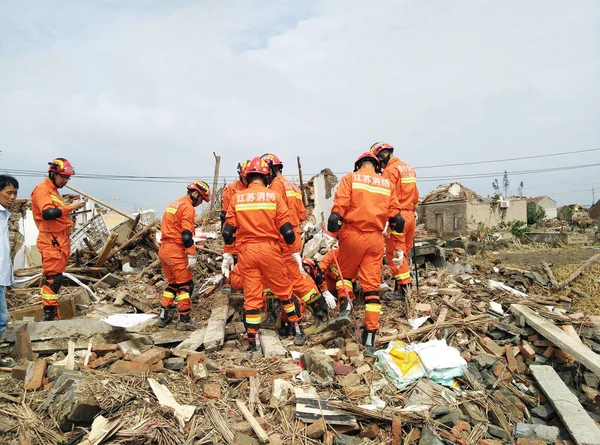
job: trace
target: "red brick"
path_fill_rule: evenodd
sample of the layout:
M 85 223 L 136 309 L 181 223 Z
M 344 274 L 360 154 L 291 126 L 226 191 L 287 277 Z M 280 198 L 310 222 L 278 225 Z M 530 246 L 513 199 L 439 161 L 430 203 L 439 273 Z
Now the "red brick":
M 564 363 L 571 364 L 575 362 L 575 358 L 566 352 L 560 349 L 556 351 L 554 355 L 557 361 Z
M 513 372 L 518 372 L 518 365 L 515 357 L 513 352 L 512 345 L 511 347 L 510 345 L 505 347 L 505 353 L 508 366 L 509 370 Z
M 166 358 L 168 352 L 165 348 L 153 347 L 143 353 L 133 358 L 132 361 L 138 363 L 143 363 L 148 365 L 152 365 Z
M 360 437 L 363 437 L 372 440 L 379 436 L 380 432 L 380 428 L 375 424 L 369 424 L 367 428 L 360 433 Z
M 46 359 L 39 359 L 34 362 L 31 374 L 28 373 L 28 377 L 25 382 L 24 389 L 27 390 L 41 389 L 45 375 L 47 364 Z
M 461 438 L 463 432 L 469 432 L 470 430 L 470 425 L 466 422 L 462 420 L 459 419 L 451 430 L 451 433 L 458 438 Z
M 482 340 L 482 346 L 485 351 L 494 355 L 498 357 L 500 357 L 504 354 L 504 350 L 494 342 L 491 338 L 485 336 Z
M 117 351 L 115 352 L 107 353 L 107 354 L 89 363 L 89 368 L 96 369 L 113 363 L 123 357 L 122 351 Z
M 27 366 L 23 365 L 18 365 L 14 367 L 13 367 L 11 371 L 11 375 L 13 379 L 16 379 L 21 381 L 25 381 L 27 370 Z
M 228 378 L 235 378 L 239 379 L 257 376 L 257 370 L 253 368 L 238 367 L 240 368 L 234 368 L 226 369 L 225 373 Z
M 494 365 L 492 370 L 494 375 L 502 381 L 506 381 L 511 380 L 512 376 L 511 372 L 510 371 L 507 366 L 507 364 L 500 361 L 499 361 Z
M 204 397 L 212 399 L 219 400 L 221 396 L 221 387 L 219 384 L 211 383 L 205 383 L 203 387 L 203 389 Z
M 164 371 L 164 363 L 162 360 L 157 363 L 153 364 L 150 369 L 151 372 L 157 372 Z
M 502 442 L 495 440 L 490 439 L 486 439 L 479 442 L 479 445 L 502 445 Z
M 201 363 L 206 359 L 206 355 L 203 353 L 194 352 L 196 353 L 192 353 L 187 356 L 187 363 L 188 367 Z
M 350 366 L 336 360 L 333 364 L 334 371 L 335 375 L 338 375 L 345 376 L 353 372 L 354 371 L 354 367 Z
M 92 352 L 95 352 L 99 354 L 103 354 L 117 351 L 119 345 L 115 344 L 100 344 L 92 347 Z
M 550 346 L 544 351 L 543 356 L 546 358 L 550 358 L 553 354 L 556 349 L 554 346 Z
M 319 439 L 324 436 L 327 429 L 327 427 L 322 417 L 317 420 L 310 425 L 306 427 L 306 431 L 305 433 L 309 438 L 314 439 Z
M 524 341 L 523 341 L 521 345 L 519 345 L 519 348 L 521 352 L 521 354 L 526 360 L 530 360 L 534 359 L 536 354 L 535 351 L 530 344 Z
M 110 368 L 110 372 L 121 375 L 142 376 L 150 372 L 150 366 L 144 363 L 131 362 L 123 360 L 120 360 L 112 364 Z
M 547 444 L 543 441 L 534 439 L 518 438 L 516 444 L 519 445 L 544 445 Z

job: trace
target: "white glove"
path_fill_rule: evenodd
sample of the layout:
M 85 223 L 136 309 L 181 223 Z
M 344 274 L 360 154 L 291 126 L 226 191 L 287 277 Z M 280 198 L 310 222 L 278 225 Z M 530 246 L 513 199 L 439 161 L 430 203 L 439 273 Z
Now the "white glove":
M 337 305 L 337 303 L 335 297 L 327 290 L 322 293 L 322 295 L 329 309 L 335 309 Z
M 300 253 L 292 253 L 292 256 L 294 259 L 298 264 L 299 269 L 300 273 L 303 273 L 304 271 L 302 264 L 302 257 L 301 259 Z
M 231 268 L 233 267 L 234 263 L 233 255 L 232 254 L 224 253 L 223 256 L 222 266 L 221 268 L 223 275 L 227 278 L 229 278 Z
M 414 212 L 414 217 L 416 222 L 418 219 L 418 213 L 416 212 Z
M 398 266 L 402 264 L 404 257 L 404 251 L 400 250 L 396 250 L 398 251 L 394 251 L 394 258 L 392 259 L 392 263 Z
M 188 257 L 188 262 L 187 269 L 192 270 L 193 270 L 197 263 L 197 256 L 195 255 L 189 255 L 188 253 L 187 259 Z

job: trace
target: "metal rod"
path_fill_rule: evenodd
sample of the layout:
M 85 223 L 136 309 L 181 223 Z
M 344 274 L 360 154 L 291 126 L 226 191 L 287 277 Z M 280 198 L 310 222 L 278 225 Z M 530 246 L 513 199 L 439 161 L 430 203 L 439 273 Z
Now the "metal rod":
M 67 184 L 65 187 L 81 195 L 86 197 L 91 200 L 127 218 L 131 220 L 135 220 L 135 218 L 128 214 L 116 208 L 115 207 L 100 200 L 87 193 L 73 187 Z

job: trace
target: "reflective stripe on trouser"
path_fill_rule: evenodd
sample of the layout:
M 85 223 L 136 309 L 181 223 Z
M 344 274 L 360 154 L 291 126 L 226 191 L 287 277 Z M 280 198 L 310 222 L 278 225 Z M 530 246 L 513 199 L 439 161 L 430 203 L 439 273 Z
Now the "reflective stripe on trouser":
M 58 294 L 54 293 L 50 287 L 46 285 L 43 285 L 41 289 L 41 298 L 43 306 L 57 306 L 59 305 L 58 300 Z
M 365 325 L 366 329 L 370 331 L 374 331 L 378 330 L 380 326 L 379 321 L 381 309 L 381 303 L 378 291 L 370 291 L 364 293 L 365 307 Z
M 348 294 L 353 298 L 352 283 L 350 277 L 358 277 L 365 295 L 370 292 L 379 292 L 381 282 L 382 262 L 383 256 L 384 242 L 381 232 L 376 231 L 372 232 L 362 232 L 354 229 L 350 226 L 344 226 L 339 234 L 339 248 L 337 257 L 344 280 L 336 282 L 336 287 L 338 290 L 338 297 L 340 301 L 345 295 L 340 291 L 344 289 L 348 290 Z
M 304 316 L 305 304 L 302 300 L 298 298 L 294 295 L 292 295 L 291 298 L 295 308 L 295 312 L 300 320 Z M 292 322 L 291 321 L 282 303 L 281 318 L 282 323 Z
M 400 235 L 393 235 L 389 232 L 385 240 L 386 250 L 386 257 L 388 266 L 391 268 L 394 279 L 401 284 L 407 284 L 411 283 L 411 279 L 409 269 L 409 258 L 410 250 L 413 246 L 416 222 L 414 218 L 414 211 L 402 210 L 401 213 L 405 221 L 404 232 Z M 394 237 L 397 239 L 400 244 L 400 248 L 405 254 L 401 265 L 397 266 L 392 262 L 395 250 Z
M 260 242 L 249 242 L 235 245 L 238 251 L 238 263 L 236 267 L 243 278 L 244 300 L 244 308 L 246 312 L 252 314 L 255 309 L 259 315 L 264 304 L 263 290 L 268 289 L 281 300 L 284 307 L 283 301 L 291 301 L 292 289 L 279 244 L 274 241 L 262 241 Z M 296 321 L 292 317 L 288 315 L 291 321 Z M 293 315 L 297 317 L 294 307 Z
M 352 280 L 344 278 L 346 279 L 336 281 L 336 289 L 338 296 L 338 307 L 339 307 L 341 299 L 346 297 L 347 294 L 352 301 L 355 297 L 353 290 L 353 285 Z
M 190 292 L 189 294 L 190 288 L 186 285 L 182 285 L 184 286 L 180 286 L 177 292 L 177 297 L 176 295 L 178 309 L 180 316 L 189 316 L 191 309 L 192 304 L 191 303 Z
M 177 291 L 177 286 L 175 285 L 169 284 L 168 286 L 163 293 L 161 299 L 161 307 L 167 309 L 171 308 L 174 304 L 175 299 Z
M 260 310 L 256 309 L 251 309 L 246 311 L 245 312 L 245 323 L 248 341 L 252 343 L 256 342 L 258 334 L 260 330 L 261 320 Z

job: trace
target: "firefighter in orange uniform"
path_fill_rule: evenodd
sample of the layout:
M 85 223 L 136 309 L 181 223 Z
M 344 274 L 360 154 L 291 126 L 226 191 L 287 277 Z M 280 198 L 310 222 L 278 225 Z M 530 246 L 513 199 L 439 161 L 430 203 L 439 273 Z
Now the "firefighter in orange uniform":
M 416 173 L 414 168 L 405 163 L 393 154 L 395 148 L 386 142 L 377 142 L 369 149 L 379 160 L 384 168 L 382 176 L 390 180 L 395 189 L 401 209 L 401 214 L 405 221 L 404 231 L 400 237 L 402 263 L 396 266 L 392 261 L 394 254 L 394 240 L 389 232 L 386 238 L 386 251 L 387 263 L 391 267 L 395 283 L 394 291 L 386 293 L 386 297 L 391 300 L 404 300 L 406 293 L 406 289 L 411 282 L 408 260 L 408 255 L 413 246 L 416 223 L 416 212 L 419 196 Z
M 280 195 L 267 188 L 270 177 L 270 168 L 268 163 L 260 158 L 253 158 L 246 169 L 248 188 L 237 192 L 234 196 L 226 217 L 222 232 L 223 238 L 226 244 L 236 243 L 239 272 L 243 277 L 245 322 L 249 345 L 248 350 L 258 351 L 257 343 L 261 320 L 261 311 L 264 306 L 263 290 L 266 286 L 280 299 L 282 306 L 294 328 L 296 345 L 302 345 L 306 340 L 300 324 L 301 319 L 292 300 L 292 287 L 285 268 L 283 256 L 279 242 L 282 236 L 286 244 L 293 244 L 296 238 L 287 205 Z
M 380 166 L 378 159 L 372 154 L 367 152 L 359 156 L 355 163 L 354 172 L 345 175 L 341 180 L 335 195 L 334 202 L 328 222 L 327 230 L 334 233 L 338 232 L 339 248 L 338 260 L 342 277 L 336 284 L 338 292 L 340 311 L 339 317 L 332 323 L 339 327 L 350 324 L 350 314 L 354 297 L 352 280 L 357 274 L 363 289 L 365 304 L 365 326 L 362 340 L 365 347 L 365 356 L 372 356 L 374 352 L 374 343 L 375 335 L 379 328 L 379 319 L 381 308 L 379 293 L 381 282 L 382 263 L 384 244 L 382 234 L 387 221 L 390 226 L 395 244 L 394 263 L 399 262 L 400 248 L 399 235 L 403 229 L 404 222 L 400 212 L 400 207 L 393 186 L 389 180 L 377 174 Z
M 280 195 L 286 203 L 289 210 L 290 219 L 295 235 L 295 242 L 289 246 L 280 240 L 281 247 L 284 255 L 284 263 L 291 281 L 294 295 L 306 305 L 313 303 L 315 298 L 313 286 L 308 281 L 303 278 L 303 270 L 301 252 L 302 240 L 301 236 L 300 223 L 306 219 L 306 210 L 302 198 L 302 194 L 298 187 L 284 177 L 282 173 L 283 167 L 282 161 L 275 154 L 265 154 L 261 158 L 269 163 L 273 178 L 269 186 L 270 189 Z
M 78 200 L 69 205 L 65 204 L 58 190 L 66 185 L 75 172 L 69 161 L 63 158 L 57 158 L 49 162 L 48 177 L 44 181 L 35 187 L 31 195 L 33 216 L 39 232 L 37 240 L 37 247 L 41 255 L 44 279 L 41 294 L 44 315 L 42 320 L 47 321 L 60 319 L 58 308 L 58 294 L 64 278 L 63 273 L 66 268 L 70 254 L 70 235 L 69 230 L 72 225 L 70 213 L 85 206 L 85 200 Z
M 220 219 L 222 225 L 225 221 L 226 215 L 230 205 L 233 195 L 239 191 L 244 190 L 247 186 L 245 175 L 245 169 L 249 161 L 245 161 L 238 164 L 237 169 L 239 179 L 236 181 L 227 185 L 222 195 Z M 225 291 L 231 291 L 231 286 L 229 280 L 234 264 L 235 244 L 224 245 L 223 258 L 221 270 L 225 278 L 225 284 L 222 289 Z
M 168 281 L 168 285 L 161 298 L 161 309 L 159 323 L 159 327 L 163 328 L 168 325 L 173 317 L 176 298 L 179 317 L 176 329 L 186 331 L 195 330 L 200 327 L 199 323 L 191 322 L 191 295 L 193 291 L 193 275 L 192 271 L 197 262 L 197 254 L 193 238 L 195 230 L 195 207 L 210 200 L 210 187 L 203 181 L 195 181 L 187 186 L 187 194 L 173 202 L 167 207 L 163 215 L 161 226 L 161 244 L 159 250 L 159 259 L 164 273 Z

